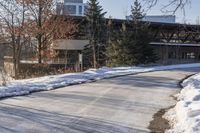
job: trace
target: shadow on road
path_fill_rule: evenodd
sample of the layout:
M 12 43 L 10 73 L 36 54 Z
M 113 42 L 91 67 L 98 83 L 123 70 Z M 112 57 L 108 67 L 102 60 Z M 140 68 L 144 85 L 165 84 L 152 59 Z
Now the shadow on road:
M 50 133 L 55 133 L 59 132 L 66 133 L 146 133 L 146 131 L 141 130 L 128 127 L 124 126 L 119 123 L 119 124 L 114 123 L 110 121 L 106 121 L 98 119 L 82 117 L 73 115 L 65 115 L 53 112 L 44 111 L 31 108 L 19 107 L 21 106 L 7 105 L 6 104 L 0 106 L 1 110 L 0 111 L 0 131 L 3 132 L 21 132 L 25 131 L 26 132 L 42 132 L 44 131 Z M 15 127 L 18 123 L 25 121 L 27 122 L 23 125 L 19 125 L 19 128 L 12 128 L 7 125 L 11 125 L 15 123 Z M 32 126 L 31 127 L 26 125 L 27 124 L 32 124 Z
M 179 90 L 178 81 L 184 76 L 178 72 L 172 73 L 167 71 L 161 74 L 158 72 L 147 74 L 132 75 L 115 78 L 107 80 L 102 80 L 97 82 L 67 87 L 52 91 L 45 92 L 41 92 L 26 96 L 17 98 L 18 97 L 13 98 L 9 101 L 4 101 L 0 102 L 0 132 L 13 133 L 13 132 L 44 133 L 146 133 L 149 122 L 154 113 L 161 109 L 174 104 L 174 102 L 170 96 Z M 153 125 L 160 124 L 160 122 L 167 123 L 159 118 L 163 113 L 162 109 L 161 111 L 154 115 Z M 111 120 L 109 115 L 114 116 L 118 115 L 123 117 L 117 119 Z M 89 105 L 88 109 L 83 113 L 78 112 L 84 108 Z M 194 70 L 187 70 L 189 69 L 180 71 L 190 72 L 199 71 L 200 69 Z M 150 130 L 157 128 L 151 125 Z M 136 119 L 138 112 L 142 114 Z M 124 118 L 130 121 L 120 121 Z M 91 112 L 95 114 L 90 115 Z M 145 122 L 147 125 L 143 126 Z M 108 117 L 104 117 L 106 114 Z
M 129 75 L 116 78 L 115 78 L 108 80 L 103 80 L 100 82 L 107 84 L 105 83 L 110 83 L 118 85 L 123 85 L 132 86 L 136 87 L 153 89 L 160 88 L 175 89 L 179 88 L 178 81 L 177 84 L 174 84 L 174 81 L 181 80 L 176 78 L 178 77 L 173 77 L 174 75 L 170 77 L 171 76 L 168 76 L 160 74 L 161 75 L 157 74 L 156 76 L 143 75 L 142 77 L 139 73 L 139 75 Z M 196 73 L 200 72 L 200 68 L 188 68 L 186 69 L 168 70 L 166 70 L 166 75 L 169 71 L 170 72 L 174 73 L 173 72 L 177 73 L 177 71 L 181 73 L 188 73 L 188 75 L 184 75 L 187 76 Z M 159 73 L 159 71 L 154 71 L 156 72 L 149 72 L 152 73 Z M 163 72 L 165 72 L 164 70 Z M 184 76 L 183 77 L 180 78 L 183 78 Z
M 114 97 L 107 95 L 109 96 L 101 96 L 100 100 L 98 96 L 92 96 L 91 94 L 83 93 L 69 93 L 61 94 L 45 92 L 43 93 L 38 93 L 35 95 L 29 96 L 27 97 L 34 98 L 41 97 L 47 99 L 51 99 L 62 102 L 65 101 L 66 105 L 67 103 L 72 104 L 70 103 L 86 105 L 92 101 L 95 101 L 95 99 L 99 99 L 94 103 L 93 102 L 93 106 L 105 108 L 110 109 L 129 111 L 136 112 L 141 112 L 148 113 L 147 109 L 149 108 L 153 108 L 158 104 L 156 103 L 152 103 L 142 102 L 138 100 L 136 101 L 130 101 L 126 99 L 122 98 L 117 98 L 113 96 Z

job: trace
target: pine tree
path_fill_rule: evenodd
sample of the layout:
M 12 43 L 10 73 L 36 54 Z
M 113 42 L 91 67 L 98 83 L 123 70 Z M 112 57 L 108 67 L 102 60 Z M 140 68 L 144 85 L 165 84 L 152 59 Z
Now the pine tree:
M 134 4 L 131 8 L 131 21 L 129 21 L 128 26 L 129 26 L 129 30 L 126 29 L 127 25 L 126 23 L 122 24 L 122 28 L 120 32 L 120 35 L 117 35 L 115 31 L 112 32 L 111 43 L 110 42 L 107 48 L 108 64 L 110 66 L 119 66 L 124 65 L 122 66 L 132 65 L 145 64 L 154 62 L 157 60 L 157 56 L 154 53 L 153 49 L 150 44 L 151 40 L 151 36 L 148 29 L 148 24 L 141 21 L 145 15 L 143 13 L 140 3 L 136 0 L 135 0 Z
M 91 58 L 93 61 L 93 67 L 96 68 L 97 68 L 98 64 L 97 57 L 97 53 L 101 53 L 98 51 L 97 50 L 98 44 L 100 44 L 100 40 L 101 40 L 100 36 L 103 23 L 104 17 L 104 16 L 106 13 L 107 12 L 103 12 L 103 10 L 102 6 L 100 6 L 98 1 L 96 0 L 88 0 L 87 4 L 86 13 L 85 13 L 87 21 L 88 21 L 88 25 L 89 33 L 90 43 L 88 47 L 91 49 L 89 50 L 87 50 L 92 52 L 92 58 Z
M 122 24 L 120 31 L 118 31 L 114 29 L 112 24 L 112 20 L 109 20 L 108 25 L 109 32 L 108 43 L 106 51 L 107 59 L 107 65 L 112 67 L 115 66 L 123 66 L 127 65 L 127 64 L 129 60 L 128 55 L 128 51 L 127 47 L 128 43 L 126 37 L 126 28 L 125 24 Z
M 152 37 L 150 34 L 148 27 L 148 23 L 142 22 L 142 18 L 143 19 L 145 15 L 142 10 L 141 4 L 137 1 L 139 0 L 135 0 L 134 3 L 134 4 L 131 8 L 131 19 L 132 19 L 130 23 L 131 27 L 131 30 L 127 37 L 127 40 L 131 41 L 128 43 L 130 44 L 128 47 L 130 56 L 130 64 L 142 64 L 153 63 L 157 60 L 157 56 L 156 56 L 152 47 L 150 44 Z
M 142 20 L 144 17 L 145 16 L 142 10 L 142 8 L 139 2 L 137 1 L 139 0 L 135 0 L 134 2 L 134 6 L 131 6 L 131 17 L 134 22 L 137 22 L 142 21 Z

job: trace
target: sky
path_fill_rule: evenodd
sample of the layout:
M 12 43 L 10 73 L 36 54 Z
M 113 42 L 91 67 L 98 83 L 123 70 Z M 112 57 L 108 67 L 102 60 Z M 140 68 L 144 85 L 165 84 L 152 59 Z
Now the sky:
M 130 14 L 130 10 L 131 6 L 132 5 L 134 0 L 99 0 L 100 4 L 107 13 L 106 17 L 112 16 L 112 18 L 116 18 L 123 19 L 126 18 L 124 17 Z M 185 16 L 184 13 L 182 10 L 178 10 L 175 15 L 176 15 L 176 21 L 180 23 L 186 23 L 195 24 L 199 24 L 200 18 L 200 0 L 191 0 L 191 4 L 190 2 L 185 8 Z M 147 11 L 147 5 L 143 3 L 142 4 L 146 14 L 149 15 L 171 15 L 171 13 L 162 12 L 161 10 L 163 6 L 167 4 L 167 1 L 171 1 L 169 0 L 159 0 L 159 1 L 156 6 L 152 7 L 151 9 Z M 88 0 L 84 0 L 85 3 Z M 140 0 L 141 2 L 143 1 L 141 0 Z M 170 8 L 167 9 L 170 10 Z

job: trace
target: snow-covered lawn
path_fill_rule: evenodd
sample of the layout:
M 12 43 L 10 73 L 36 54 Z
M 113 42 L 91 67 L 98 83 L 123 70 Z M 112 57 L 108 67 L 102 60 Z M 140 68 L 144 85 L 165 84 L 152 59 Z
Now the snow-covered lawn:
M 166 66 L 146 67 L 125 67 L 111 68 L 105 67 L 95 70 L 97 69 L 91 69 L 81 73 L 74 73 L 59 75 L 49 76 L 24 80 L 20 80 L 12 81 L 7 84 L 7 86 L 0 86 L 0 98 L 11 96 L 16 96 L 28 94 L 32 92 L 41 91 L 46 91 L 54 89 L 71 85 L 94 81 L 97 80 L 119 76 L 130 74 L 134 74 L 144 72 L 156 71 L 163 70 L 167 70 L 179 68 L 185 68 L 200 67 L 200 63 L 195 63 L 197 64 L 192 64 L 174 65 Z
M 200 73 L 199 73 L 187 79 L 182 83 L 183 89 L 180 94 L 177 95 L 177 97 L 179 101 L 176 105 L 174 109 L 170 110 L 167 114 L 169 116 L 165 116 L 168 117 L 174 124 L 174 129 L 173 129 L 167 132 L 178 133 L 200 133 Z

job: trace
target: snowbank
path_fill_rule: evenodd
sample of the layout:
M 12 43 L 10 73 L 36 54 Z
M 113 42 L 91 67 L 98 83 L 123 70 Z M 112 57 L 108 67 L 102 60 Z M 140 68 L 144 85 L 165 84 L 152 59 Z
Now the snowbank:
M 12 96 L 16 96 L 28 94 L 32 92 L 41 91 L 46 91 L 58 88 L 81 83 L 89 82 L 106 78 L 108 78 L 130 74 L 134 74 L 144 72 L 156 71 L 163 70 L 167 70 L 179 68 L 185 68 L 200 67 L 200 63 L 196 64 L 191 64 L 175 65 L 167 66 L 147 67 L 125 67 L 111 68 L 105 67 L 95 70 L 97 69 L 91 69 L 81 73 L 73 73 L 60 75 L 48 76 L 39 78 L 35 78 L 26 80 L 19 80 L 10 82 L 6 87 L 4 86 L 0 86 L 0 98 Z
M 175 120 L 176 119 L 174 126 L 174 129 L 173 129 L 167 132 L 184 133 L 200 133 L 200 73 L 199 73 L 187 79 L 182 83 L 183 89 L 177 97 L 178 97 L 179 102 L 178 102 L 173 110 L 174 110 L 174 114 L 172 113 L 170 114 L 169 119 L 173 119 Z M 172 117 L 175 117 L 175 119 L 174 118 Z

